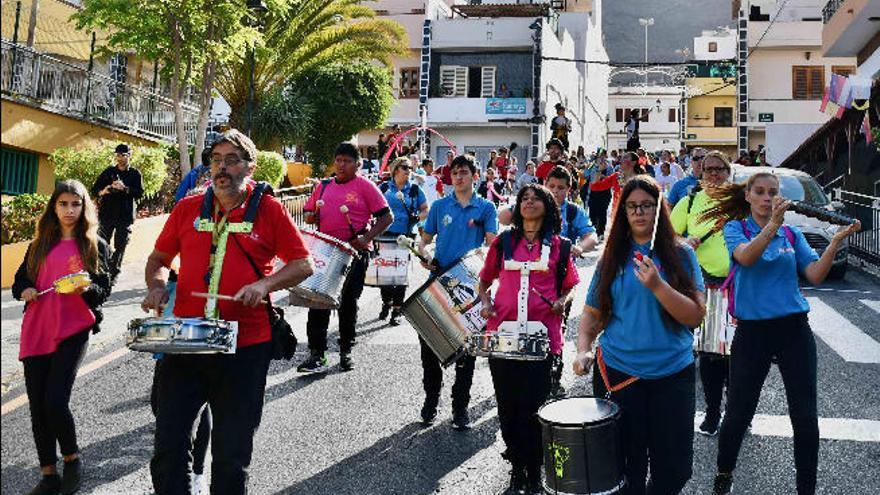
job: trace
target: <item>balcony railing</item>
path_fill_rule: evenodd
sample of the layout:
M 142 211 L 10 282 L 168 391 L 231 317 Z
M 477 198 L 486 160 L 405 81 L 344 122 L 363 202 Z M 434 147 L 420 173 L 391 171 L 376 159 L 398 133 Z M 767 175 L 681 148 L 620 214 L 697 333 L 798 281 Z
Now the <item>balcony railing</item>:
M 846 0 L 829 0 L 823 8 L 822 11 L 822 15 L 823 23 L 828 23 L 841 6 Z
M 2 40 L 2 60 L 0 64 L 0 90 L 5 98 L 52 112 L 111 127 L 118 130 L 150 139 L 175 142 L 177 138 L 174 122 L 174 105 L 172 100 L 141 86 L 120 83 L 109 77 L 60 60 L 21 45 Z M 199 110 L 196 106 L 183 104 L 182 109 L 188 142 L 192 144 L 195 140 Z

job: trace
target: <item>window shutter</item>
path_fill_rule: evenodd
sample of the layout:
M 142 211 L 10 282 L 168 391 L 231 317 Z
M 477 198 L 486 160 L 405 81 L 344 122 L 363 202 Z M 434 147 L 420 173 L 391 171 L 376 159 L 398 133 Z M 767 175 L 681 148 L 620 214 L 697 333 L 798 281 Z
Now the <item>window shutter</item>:
M 464 66 L 455 66 L 455 87 L 454 96 L 461 97 L 466 97 L 468 88 L 468 68 Z
M 624 112 L 622 108 L 617 108 L 615 112 L 616 116 L 616 122 L 623 122 L 624 120 Z
M 496 67 L 492 66 L 485 66 L 481 68 L 481 98 L 490 98 L 495 96 Z
M 808 99 L 821 99 L 824 91 L 824 66 L 819 66 L 817 67 L 812 67 L 810 71 L 809 92 Z
M 450 97 L 461 97 L 466 96 L 467 89 L 468 71 L 467 67 L 450 65 L 440 67 L 440 73 L 441 87 L 443 92 L 443 96 Z

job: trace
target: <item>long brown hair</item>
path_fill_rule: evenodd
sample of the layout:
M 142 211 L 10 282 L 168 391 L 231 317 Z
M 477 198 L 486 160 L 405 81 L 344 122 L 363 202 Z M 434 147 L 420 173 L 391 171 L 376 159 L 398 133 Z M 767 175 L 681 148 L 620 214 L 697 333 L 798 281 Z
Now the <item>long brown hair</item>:
M 611 287 L 615 279 L 625 268 L 632 255 L 632 233 L 626 212 L 625 203 L 630 194 L 637 189 L 645 191 L 656 201 L 661 209 L 657 221 L 654 251 L 660 262 L 667 281 L 671 287 L 690 298 L 695 299 L 696 287 L 689 271 L 685 270 L 682 258 L 683 241 L 676 234 L 669 217 L 669 211 L 665 203 L 659 201 L 660 189 L 656 181 L 648 175 L 637 175 L 629 180 L 624 187 L 614 212 L 612 225 L 601 260 L 599 270 L 600 279 L 597 286 L 599 306 L 599 328 L 605 328 L 610 320 L 613 306 Z M 664 319 L 671 318 L 664 309 L 663 315 Z
M 737 184 L 730 182 L 717 186 L 710 185 L 704 181 L 705 193 L 716 203 L 699 217 L 698 222 L 708 222 L 713 221 L 715 229 L 722 229 L 724 224 L 732 220 L 742 220 L 748 217 L 751 211 L 751 206 L 746 199 L 746 192 L 751 189 L 755 181 L 759 179 L 770 178 L 778 184 L 779 180 L 773 173 L 761 172 L 750 176 L 744 184 Z
M 64 193 L 69 193 L 77 196 L 83 201 L 83 210 L 74 229 L 74 235 L 85 270 L 93 273 L 98 271 L 98 242 L 97 229 L 98 223 L 96 209 L 85 186 L 81 182 L 74 180 L 66 180 L 57 183 L 54 191 L 45 209 L 38 222 L 35 238 L 30 245 L 30 253 L 27 260 L 27 271 L 29 279 L 36 281 L 39 268 L 52 248 L 61 240 L 61 227 L 55 209 L 59 196 Z

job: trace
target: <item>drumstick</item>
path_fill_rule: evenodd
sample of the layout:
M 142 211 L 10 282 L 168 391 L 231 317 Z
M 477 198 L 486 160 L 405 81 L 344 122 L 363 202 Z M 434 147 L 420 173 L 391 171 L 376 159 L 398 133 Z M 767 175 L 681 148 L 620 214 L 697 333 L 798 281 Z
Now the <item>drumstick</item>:
M 37 296 L 43 295 L 47 293 L 55 290 L 54 286 L 51 287 L 42 291 L 37 292 Z
M 414 255 L 426 264 L 430 264 L 430 260 L 426 258 L 414 248 L 414 241 L 404 235 L 399 235 L 397 238 L 397 244 L 402 247 L 409 249 Z
M 548 304 L 548 305 L 552 307 L 554 303 L 538 291 L 537 290 L 536 288 L 532 287 L 531 290 L 533 292 L 541 298 L 541 300 Z
M 345 217 L 349 226 L 351 232 L 353 236 L 357 234 L 354 228 L 353 223 L 350 217 L 349 212 L 349 208 L 345 205 L 340 205 L 339 210 Z
M 199 292 L 191 292 L 191 296 L 196 297 L 231 301 L 242 302 L 236 299 L 232 296 L 220 294 L 215 294 Z M 264 300 L 260 301 L 265 304 L 267 302 Z
M 655 243 L 656 234 L 658 229 L 658 223 L 659 219 L 660 211 L 663 205 L 663 193 L 662 189 L 658 191 L 658 200 L 656 209 L 654 222 L 650 244 L 649 249 L 649 253 L 653 254 L 654 247 Z

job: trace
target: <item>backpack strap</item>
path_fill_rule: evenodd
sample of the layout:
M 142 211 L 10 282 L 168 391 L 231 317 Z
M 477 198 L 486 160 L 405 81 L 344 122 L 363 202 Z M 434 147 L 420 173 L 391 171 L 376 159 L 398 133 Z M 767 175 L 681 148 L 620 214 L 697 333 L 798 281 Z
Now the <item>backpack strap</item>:
M 332 179 L 328 178 L 321 180 L 321 191 L 320 191 L 318 199 L 322 199 L 325 192 L 329 184 L 331 183 Z
M 557 297 L 561 296 L 561 292 L 562 284 L 566 277 L 567 276 L 569 261 L 571 254 L 572 241 L 563 237 L 560 237 L 560 256 L 559 256 L 556 268 L 556 283 Z
M 199 218 L 205 220 L 211 221 L 213 218 L 213 204 L 214 196 L 213 187 L 208 187 L 204 196 L 202 204 Z
M 255 186 L 249 199 L 248 202 L 243 220 L 245 222 L 253 223 L 255 219 L 260 202 L 263 195 L 269 188 L 269 184 L 265 182 L 258 182 Z
M 380 191 L 384 194 L 388 191 L 389 186 L 387 180 L 386 182 L 382 182 L 379 186 Z
M 503 260 L 508 260 L 512 259 L 513 255 L 512 234 L 511 230 L 506 230 L 500 234 L 501 238 L 501 244 L 503 256 Z

